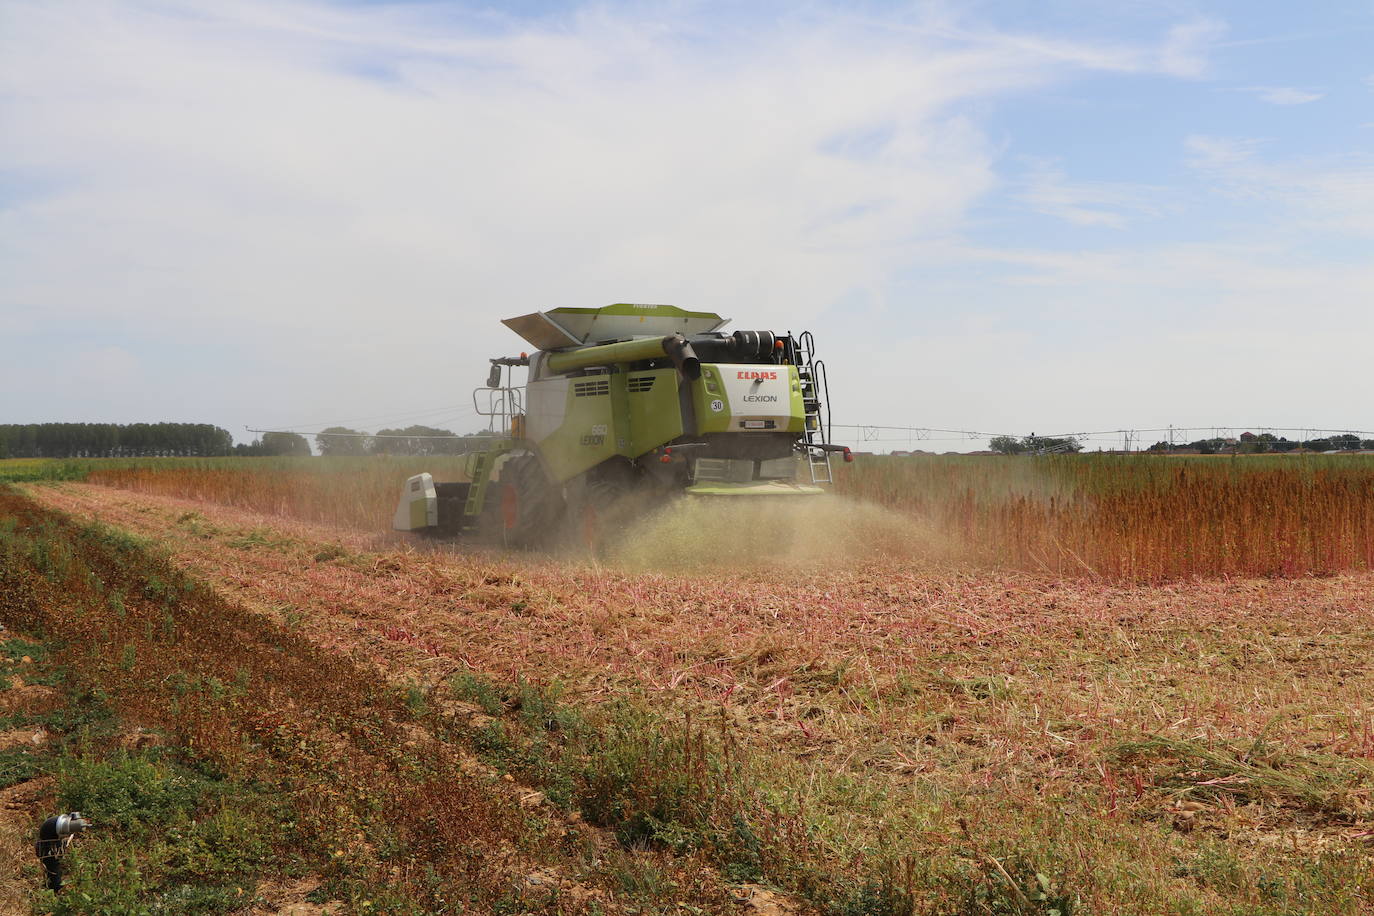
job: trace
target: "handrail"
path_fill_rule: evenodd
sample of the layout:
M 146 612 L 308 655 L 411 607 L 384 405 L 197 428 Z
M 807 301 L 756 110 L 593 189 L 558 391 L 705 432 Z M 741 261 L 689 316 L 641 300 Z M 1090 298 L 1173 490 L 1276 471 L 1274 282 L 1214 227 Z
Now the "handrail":
M 813 360 L 812 365 L 813 384 L 817 395 L 821 402 L 820 406 L 821 410 L 817 410 L 817 419 L 821 434 L 821 440 L 824 444 L 829 442 L 829 431 L 831 424 L 831 416 L 830 401 L 825 364 L 822 360 Z
M 474 389 L 473 394 L 474 409 L 478 415 L 492 418 L 488 428 L 495 432 L 496 417 L 502 420 L 501 430 L 503 434 L 510 429 L 512 418 L 524 414 L 523 400 L 525 388 L 506 387 L 500 388 L 484 388 Z M 486 410 L 478 399 L 481 392 L 487 392 Z

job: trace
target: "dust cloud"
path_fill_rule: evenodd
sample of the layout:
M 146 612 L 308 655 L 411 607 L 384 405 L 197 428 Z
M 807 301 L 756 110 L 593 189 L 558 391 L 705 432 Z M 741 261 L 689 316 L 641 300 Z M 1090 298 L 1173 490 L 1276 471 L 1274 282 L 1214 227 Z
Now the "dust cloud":
M 910 516 L 874 504 L 828 495 L 815 497 L 738 499 L 681 498 L 652 513 L 626 522 L 604 547 L 605 563 L 630 571 L 697 572 L 722 569 L 743 570 L 763 568 L 833 568 L 836 564 L 853 565 L 896 560 L 909 564 L 949 559 L 953 551 L 948 539 Z

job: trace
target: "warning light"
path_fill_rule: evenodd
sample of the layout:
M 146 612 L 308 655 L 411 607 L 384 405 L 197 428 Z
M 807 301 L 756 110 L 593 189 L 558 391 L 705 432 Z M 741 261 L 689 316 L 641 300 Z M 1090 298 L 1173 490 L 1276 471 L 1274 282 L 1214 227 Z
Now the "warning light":
M 775 340 L 775 349 L 780 350 L 784 348 L 784 342 L 781 340 Z

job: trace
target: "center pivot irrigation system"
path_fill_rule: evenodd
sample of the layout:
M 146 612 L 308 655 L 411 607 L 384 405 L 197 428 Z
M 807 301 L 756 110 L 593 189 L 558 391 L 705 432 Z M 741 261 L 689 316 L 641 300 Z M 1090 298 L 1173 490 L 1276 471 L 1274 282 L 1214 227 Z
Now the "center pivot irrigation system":
M 484 448 L 466 455 L 462 480 L 437 482 L 426 472 L 407 479 L 392 523 L 395 529 L 480 538 L 518 546 L 535 546 L 564 531 L 594 538 L 598 520 L 628 505 L 652 507 L 674 496 L 796 498 L 820 494 L 831 481 L 830 455 L 853 456 L 847 447 L 830 443 L 825 369 L 809 332 L 795 336 L 764 331 L 720 331 L 728 321 L 713 313 L 687 311 L 670 305 L 616 304 L 597 309 L 561 308 L 504 320 L 535 352 L 492 359 L 486 386 L 473 392 L 476 411 L 490 419 L 493 435 Z M 524 385 L 514 376 L 528 370 Z

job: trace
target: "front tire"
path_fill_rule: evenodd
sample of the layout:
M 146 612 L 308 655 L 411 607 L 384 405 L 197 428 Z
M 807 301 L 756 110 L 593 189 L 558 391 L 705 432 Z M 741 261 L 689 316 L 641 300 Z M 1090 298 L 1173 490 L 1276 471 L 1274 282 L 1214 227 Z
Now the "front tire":
M 531 454 L 508 459 L 501 468 L 501 475 L 494 492 L 489 495 L 489 509 L 499 540 L 506 546 L 527 549 L 545 545 L 557 530 L 564 511 L 563 499 L 552 485 L 537 458 Z

